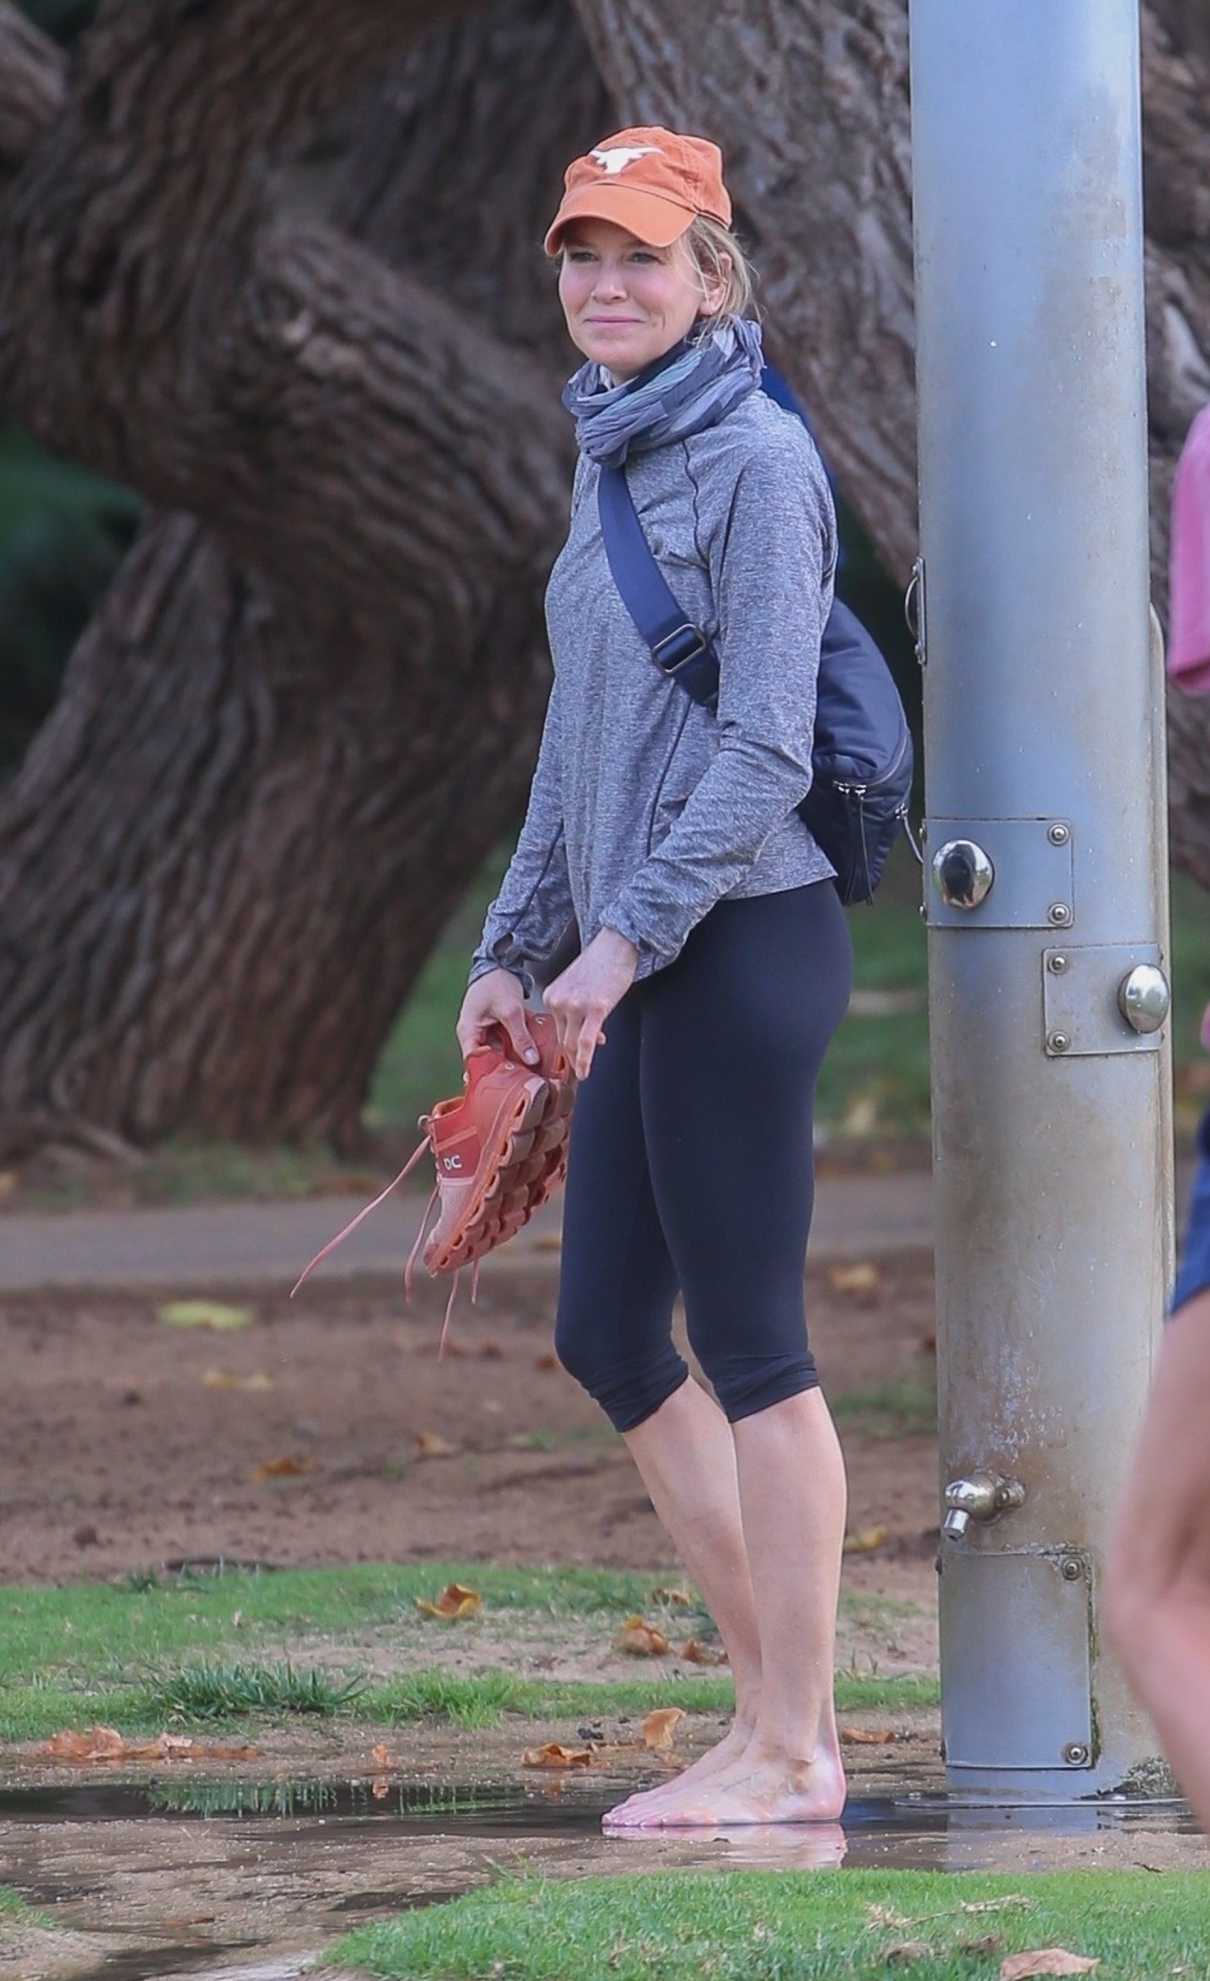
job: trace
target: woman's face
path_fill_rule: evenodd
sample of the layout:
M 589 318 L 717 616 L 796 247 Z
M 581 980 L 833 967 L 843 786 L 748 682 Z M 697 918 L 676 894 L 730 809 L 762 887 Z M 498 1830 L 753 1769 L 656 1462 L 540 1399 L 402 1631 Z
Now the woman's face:
M 575 222 L 564 233 L 558 291 L 572 341 L 584 355 L 606 367 L 619 380 L 629 379 L 660 357 L 688 333 L 698 316 L 717 314 L 722 291 L 705 296 L 688 252 L 681 240 L 666 248 L 650 247 L 613 222 L 587 219 Z

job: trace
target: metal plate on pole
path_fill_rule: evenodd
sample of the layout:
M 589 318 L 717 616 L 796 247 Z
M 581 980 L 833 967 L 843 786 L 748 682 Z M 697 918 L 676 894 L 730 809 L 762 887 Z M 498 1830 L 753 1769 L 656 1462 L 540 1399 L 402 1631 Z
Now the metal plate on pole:
M 1086 946 L 1068 944 L 1044 950 L 1042 1027 L 1044 1051 L 1053 1058 L 1138 1052 L 1159 1052 L 1163 1043 L 1162 1020 L 1149 1031 L 1138 1031 L 1123 1010 L 1123 987 L 1150 971 L 1164 984 L 1161 948 L 1153 943 Z
M 941 927 L 985 928 L 1066 929 L 1075 923 L 1075 906 L 1072 833 L 1068 822 L 1058 817 L 1029 819 L 983 819 L 930 817 L 926 822 L 925 900 L 929 925 Z M 941 896 L 935 875 L 935 865 L 946 846 L 966 842 L 984 851 L 995 873 L 991 886 L 975 907 L 952 905 Z
M 1010 1551 L 955 1547 L 942 1554 L 940 1588 L 943 1659 L 943 1728 L 948 1768 L 1074 1770 L 1093 1765 L 1093 1740 L 1088 1563 L 1078 1551 Z M 945 1665 L 950 1661 L 967 1676 L 961 1685 L 945 1688 Z

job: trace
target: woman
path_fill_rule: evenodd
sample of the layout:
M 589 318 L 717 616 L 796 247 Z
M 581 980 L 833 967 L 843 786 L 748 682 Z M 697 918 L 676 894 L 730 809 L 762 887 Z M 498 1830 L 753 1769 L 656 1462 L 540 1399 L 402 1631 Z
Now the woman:
M 456 1031 L 465 1057 L 500 1023 L 524 1052 L 523 992 L 574 921 L 581 952 L 544 993 L 580 1085 L 571 1132 L 556 1346 L 562 1363 L 600 1403 L 628 1443 L 655 1507 L 717 1621 L 736 1681 L 736 1720 L 724 1740 L 677 1779 L 619 1805 L 604 1821 L 620 1827 L 835 1819 L 845 1793 L 832 1701 L 835 1616 L 845 1509 L 844 1465 L 806 1341 L 802 1279 L 812 1196 L 812 1097 L 823 1052 L 848 1003 L 852 952 L 830 865 L 795 810 L 809 788 L 820 635 L 830 607 L 837 533 L 827 482 L 805 428 L 759 391 L 760 339 L 717 146 L 658 128 L 624 130 L 572 164 L 547 242 L 571 339 L 586 359 L 564 393 L 580 445 L 569 536 L 553 568 L 546 603 L 555 677 L 525 824 L 501 892 L 489 911 Z M 609 575 L 597 511 L 599 465 L 623 461 L 647 540 L 685 613 L 710 638 L 721 665 L 717 713 L 698 704 L 656 668 Z M 670 1337 L 676 1292 L 683 1293 L 690 1341 L 720 1401 L 692 1380 Z

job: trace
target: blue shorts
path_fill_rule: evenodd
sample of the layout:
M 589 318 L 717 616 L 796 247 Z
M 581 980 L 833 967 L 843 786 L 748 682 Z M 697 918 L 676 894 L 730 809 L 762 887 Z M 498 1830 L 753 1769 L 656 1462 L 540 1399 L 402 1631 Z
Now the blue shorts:
M 1198 1159 L 1191 1196 L 1188 1223 L 1182 1247 L 1180 1263 L 1169 1311 L 1173 1313 L 1195 1296 L 1210 1289 L 1210 1109 L 1199 1126 L 1196 1143 Z

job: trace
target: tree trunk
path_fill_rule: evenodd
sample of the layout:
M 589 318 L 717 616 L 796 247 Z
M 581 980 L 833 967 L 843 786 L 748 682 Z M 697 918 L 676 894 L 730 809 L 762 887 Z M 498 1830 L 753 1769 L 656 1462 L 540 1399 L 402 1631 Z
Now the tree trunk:
M 841 9 L 820 0 L 576 0 L 590 43 L 626 121 L 672 123 L 707 132 L 723 145 L 742 230 L 756 251 L 771 346 L 806 402 L 838 480 L 892 572 L 904 580 L 916 551 L 914 343 L 906 8 L 902 0 L 859 0 Z M 1210 30 L 1202 0 L 1155 0 L 1142 7 L 1151 423 L 1153 581 L 1157 605 L 1165 615 L 1168 508 L 1174 464 L 1193 416 L 1210 396 L 1210 190 L 1200 166 L 1210 132 Z M 1210 887 L 1210 705 L 1175 691 L 1169 696 L 1172 848 L 1176 859 Z
M 191 517 L 153 520 L 75 659 L 63 700 L 0 809 L 0 1098 L 8 1150 L 76 1121 L 82 1133 L 148 1140 L 175 1130 L 350 1136 L 381 1039 L 445 911 L 523 787 L 545 680 L 539 605 L 542 571 L 565 526 L 567 437 L 552 388 L 562 340 L 538 244 L 564 161 L 622 119 L 671 122 L 717 135 L 759 265 L 772 347 L 807 400 L 842 484 L 891 568 L 903 576 L 915 548 L 913 346 L 905 27 L 903 0 L 720 0 L 576 0 L 617 114 L 562 5 L 509 0 L 416 46 L 355 119 L 355 152 L 332 206 L 318 212 L 299 156 L 338 102 L 416 32 L 421 0 L 358 0 L 334 13 L 311 0 L 112 0 L 70 75 L 0 1 L 0 392 L 45 439 Z M 1168 488 L 1175 452 L 1210 383 L 1210 253 L 1197 163 L 1205 133 L 1210 38 L 1191 0 L 1145 6 L 1155 566 L 1162 577 Z M 1173 703 L 1174 844 L 1179 858 L 1210 881 L 1210 775 L 1200 706 Z
M 132 331 L 99 333 L 114 287 L 134 290 L 126 231 L 104 293 L 75 325 L 113 415 L 93 432 L 75 382 L 58 366 L 36 405 L 42 432 L 80 444 L 111 469 L 137 454 L 146 487 L 164 475 L 211 527 L 180 515 L 151 521 L 75 656 L 61 700 L 0 809 L 0 1145 L 9 1157 L 46 1140 L 147 1142 L 182 1129 L 249 1140 L 317 1136 L 350 1145 L 379 1048 L 448 911 L 523 796 L 548 677 L 540 615 L 543 570 L 565 520 L 571 441 L 553 386 L 554 316 L 535 244 L 548 213 L 550 163 L 605 114 L 601 84 L 571 23 L 526 0 L 483 24 L 449 29 L 404 61 L 357 116 L 358 139 L 324 222 L 294 179 L 238 238 L 210 257 L 211 377 L 198 299 L 184 296 L 190 328 L 148 306 L 161 378 L 173 377 L 172 351 L 192 338 L 190 392 L 158 410 L 173 432 L 147 436 L 147 381 L 128 393 L 121 360 Z M 482 253 L 451 246 L 455 225 L 475 201 L 485 208 Z M 144 245 L 138 294 L 164 298 L 174 289 Z M 513 127 L 508 178 L 487 203 L 497 139 Z M 31 360 L 35 313 L 11 374 Z M 152 185 L 151 161 L 137 154 L 131 165 Z M 227 335 L 237 297 L 243 334 Z M 408 276 L 388 266 L 407 246 Z

